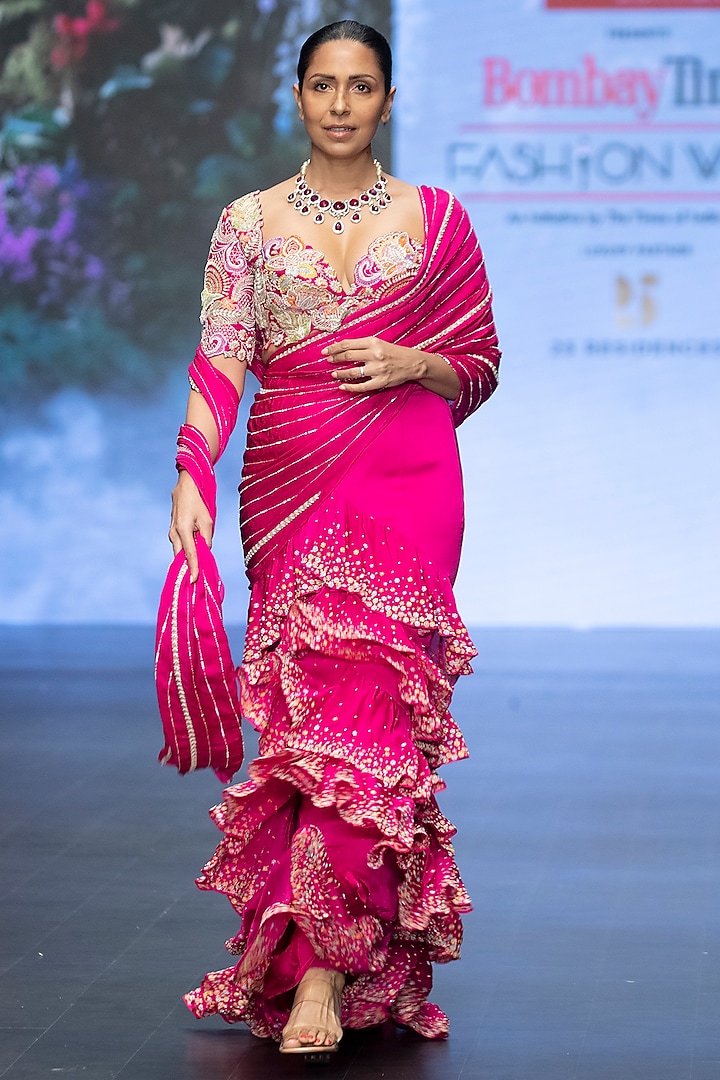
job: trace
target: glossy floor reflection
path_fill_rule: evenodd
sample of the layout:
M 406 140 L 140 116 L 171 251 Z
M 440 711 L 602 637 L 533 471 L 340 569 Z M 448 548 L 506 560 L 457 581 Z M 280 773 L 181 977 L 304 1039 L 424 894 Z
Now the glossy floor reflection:
M 459 826 L 458 859 L 476 905 L 467 922 L 463 961 L 438 970 L 434 998 L 451 1016 L 451 1039 L 433 1044 L 391 1027 L 346 1036 L 336 1062 L 317 1073 L 328 1078 L 430 1080 L 712 1080 L 720 1079 L 720 865 L 719 721 L 720 632 L 598 632 L 486 630 L 476 634 L 479 674 L 458 687 L 455 712 L 471 743 L 472 761 L 447 769 L 443 808 Z M 135 628 L 48 629 L 0 627 L 2 942 L 0 958 L 0 1076 L 21 1080 L 67 1075 L 93 1080 L 253 1080 L 306 1074 L 302 1062 L 216 1019 L 196 1021 L 178 1000 L 208 969 L 227 965 L 222 942 L 235 932 L 236 919 L 225 899 L 196 891 L 192 881 L 219 835 L 205 813 L 221 789 L 211 775 L 180 777 L 155 763 L 161 740 L 151 680 L 152 632 Z

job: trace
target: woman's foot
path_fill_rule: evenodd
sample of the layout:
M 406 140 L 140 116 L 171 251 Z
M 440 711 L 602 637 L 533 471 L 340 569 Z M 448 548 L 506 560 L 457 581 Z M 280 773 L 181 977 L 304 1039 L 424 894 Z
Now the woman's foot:
M 326 1054 L 336 1051 L 343 1033 L 340 1021 L 341 999 L 345 976 L 340 972 L 319 968 L 309 968 L 297 987 L 294 1003 L 287 1023 L 283 1031 L 280 1053 Z

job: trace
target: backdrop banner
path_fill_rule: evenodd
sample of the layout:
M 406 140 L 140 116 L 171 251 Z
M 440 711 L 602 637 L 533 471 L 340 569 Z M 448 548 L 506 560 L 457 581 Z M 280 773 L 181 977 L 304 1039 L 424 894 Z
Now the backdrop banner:
M 461 434 L 468 498 L 468 524 L 458 595 L 470 623 L 716 625 L 720 619 L 720 587 L 715 567 L 718 538 L 720 339 L 716 296 L 720 270 L 720 66 L 715 45 L 720 31 L 719 4 L 594 2 L 563 0 L 457 0 L 450 16 L 430 0 L 398 0 L 396 171 L 406 179 L 450 188 L 468 206 L 487 257 L 503 354 L 500 391 Z

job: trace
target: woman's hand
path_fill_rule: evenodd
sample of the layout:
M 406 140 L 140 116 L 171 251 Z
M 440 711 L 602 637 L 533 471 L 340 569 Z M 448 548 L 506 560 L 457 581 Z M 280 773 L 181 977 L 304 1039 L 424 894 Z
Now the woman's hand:
M 424 354 L 417 350 L 387 342 L 377 336 L 337 342 L 324 349 L 323 353 L 334 368 L 332 375 L 340 384 L 342 389 L 362 393 L 400 385 L 406 382 L 420 380 L 426 373 L 422 358 Z
M 199 570 L 195 534 L 200 533 L 210 547 L 212 543 L 213 527 L 212 519 L 200 495 L 194 479 L 183 469 L 179 474 L 177 483 L 172 493 L 172 508 L 170 529 L 168 535 L 173 547 L 174 555 L 184 550 L 190 573 L 190 581 L 194 583 L 198 577 Z
M 341 389 L 354 393 L 364 393 L 396 386 L 411 381 L 418 381 L 426 388 L 446 399 L 454 400 L 460 392 L 460 382 L 453 369 L 441 356 L 388 342 L 376 337 L 337 341 L 323 350 L 323 354 L 333 366 L 332 377 L 338 381 Z

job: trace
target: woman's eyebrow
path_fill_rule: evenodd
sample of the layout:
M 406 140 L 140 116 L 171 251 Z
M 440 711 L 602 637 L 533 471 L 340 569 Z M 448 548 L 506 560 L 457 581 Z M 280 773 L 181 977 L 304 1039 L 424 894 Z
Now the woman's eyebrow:
M 369 73 L 365 74 L 354 74 L 348 77 L 352 80 L 361 79 L 371 79 L 377 82 L 376 76 Z M 318 72 L 307 77 L 310 78 L 322 78 L 328 80 L 335 80 L 337 76 Z

